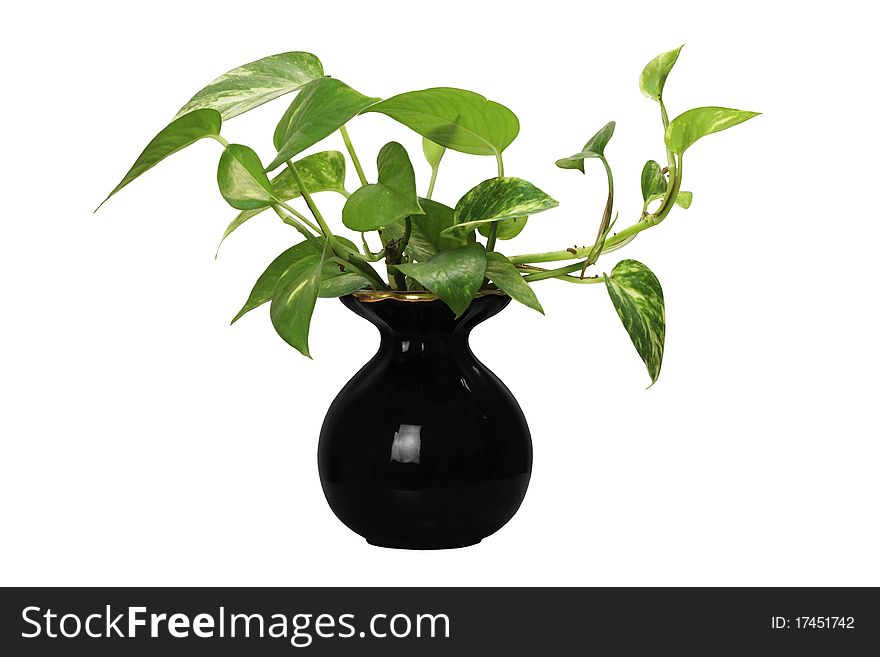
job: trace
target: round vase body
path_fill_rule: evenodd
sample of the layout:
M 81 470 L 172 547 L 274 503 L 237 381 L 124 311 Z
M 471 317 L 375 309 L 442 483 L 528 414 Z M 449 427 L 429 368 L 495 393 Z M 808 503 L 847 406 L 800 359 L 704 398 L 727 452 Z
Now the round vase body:
M 531 439 L 525 417 L 509 389 L 471 353 L 467 337 L 475 325 L 501 311 L 511 300 L 504 295 L 478 296 L 457 320 L 449 307 L 437 299 L 385 298 L 378 301 L 353 295 L 341 298 L 343 304 L 378 327 L 382 338 L 377 354 L 344 387 L 330 406 L 321 431 L 317 458 L 322 486 L 330 507 L 344 524 L 376 546 L 417 549 L 455 548 L 474 544 L 501 528 L 516 512 L 525 496 L 533 463 Z

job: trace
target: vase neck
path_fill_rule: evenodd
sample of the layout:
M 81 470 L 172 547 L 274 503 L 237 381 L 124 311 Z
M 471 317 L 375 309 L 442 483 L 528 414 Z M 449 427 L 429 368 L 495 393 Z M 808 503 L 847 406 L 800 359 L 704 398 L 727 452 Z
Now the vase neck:
M 497 295 L 488 295 L 474 299 L 469 308 L 458 319 L 445 303 L 436 299 L 428 301 L 415 301 L 390 298 L 377 301 L 363 301 L 354 296 L 341 297 L 344 305 L 377 326 L 385 342 L 393 343 L 395 350 L 404 353 L 423 351 L 431 344 L 449 344 L 465 341 L 474 327 L 502 310 L 510 301 L 509 297 Z

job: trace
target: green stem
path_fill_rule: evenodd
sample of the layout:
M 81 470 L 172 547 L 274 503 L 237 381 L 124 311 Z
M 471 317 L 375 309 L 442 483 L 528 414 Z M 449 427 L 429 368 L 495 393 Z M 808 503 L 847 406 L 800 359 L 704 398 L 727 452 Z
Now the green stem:
M 279 201 L 277 205 L 278 205 L 293 215 L 302 222 L 317 233 L 321 232 L 320 228 L 312 222 L 306 217 L 302 214 L 284 202 Z
M 527 282 L 533 282 L 553 278 L 558 278 L 567 274 L 580 270 L 587 261 L 585 260 L 561 267 L 555 269 L 538 271 L 538 272 L 524 276 L 523 279 Z M 582 280 L 586 281 L 591 279 L 584 278 Z
M 498 177 L 504 177 L 504 168 L 503 159 L 501 153 L 497 151 L 496 156 L 497 167 L 498 173 Z
M 340 127 L 340 132 L 347 150 L 351 158 L 361 184 L 363 186 L 368 184 L 367 180 L 348 133 L 346 126 L 344 125 Z
M 294 164 L 289 159 L 286 163 L 291 172 L 300 191 L 310 210 L 318 223 L 321 231 L 328 241 L 329 245 L 335 254 L 368 277 L 379 290 L 387 289 L 387 285 L 361 255 L 352 252 L 337 241 L 311 197 Z
M 314 239 L 315 237 L 308 229 L 297 220 L 281 211 L 278 205 L 273 204 L 272 207 L 276 214 L 281 218 L 283 222 L 295 228 L 308 240 Z
M 680 157 L 677 166 L 670 170 L 671 183 L 657 211 L 645 217 L 640 221 L 607 238 L 603 250 L 610 251 L 620 247 L 641 232 L 662 222 L 674 206 L 674 200 L 681 188 L 682 172 L 682 162 Z M 514 264 L 548 262 L 569 260 L 577 258 L 588 257 L 594 246 L 568 250 L 544 252 L 507 257 Z
M 289 159 L 286 164 L 291 172 L 302 196 L 319 225 L 321 231 L 325 237 L 331 237 L 332 233 L 323 218 L 306 187 L 294 164 Z
M 665 131 L 669 124 L 669 120 L 666 107 L 661 96 L 658 100 L 661 111 L 661 118 L 664 129 L 664 143 L 665 141 Z M 668 167 L 671 171 L 675 165 L 675 160 L 674 155 L 671 150 L 667 148 L 666 150 L 668 163 Z
M 429 185 L 426 196 L 427 199 L 431 199 L 432 197 L 439 168 L 439 167 L 432 167 L 432 171 L 430 180 Z
M 225 148 L 229 146 L 229 142 L 224 138 L 220 135 L 219 134 L 217 135 L 210 135 L 210 137 L 219 142 Z
M 497 238 L 497 222 L 492 222 L 489 227 L 489 233 L 487 239 L 486 250 L 490 252 L 494 250 Z M 502 156 L 499 151 L 496 155 L 497 169 L 498 177 L 500 178 L 504 177 L 504 166 Z

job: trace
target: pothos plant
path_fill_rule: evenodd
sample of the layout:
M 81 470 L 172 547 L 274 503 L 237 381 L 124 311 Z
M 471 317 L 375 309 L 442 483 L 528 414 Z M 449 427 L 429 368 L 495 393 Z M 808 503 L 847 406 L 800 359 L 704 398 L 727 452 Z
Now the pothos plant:
M 238 213 L 225 230 L 223 240 L 252 217 L 270 209 L 303 238 L 275 258 L 261 276 L 233 322 L 261 304 L 270 303 L 270 319 L 281 337 L 307 357 L 310 320 L 318 297 L 340 297 L 362 289 L 435 295 L 460 316 L 481 291 L 501 292 L 543 314 L 532 284 L 549 279 L 577 284 L 603 284 L 653 382 L 659 375 L 664 347 L 665 325 L 663 292 L 657 278 L 645 264 L 629 259 L 618 262 L 608 273 L 593 274 L 600 257 L 623 247 L 641 232 L 662 223 L 676 205 L 686 209 L 692 202 L 692 192 L 682 190 L 683 156 L 698 139 L 751 119 L 757 113 L 720 107 L 695 107 L 669 121 L 663 94 L 666 80 L 680 53 L 681 47 L 651 59 L 638 80 L 643 94 L 658 103 L 666 147 L 665 164 L 648 159 L 641 174 L 642 210 L 634 223 L 616 232 L 613 174 L 605 152 L 616 123 L 605 124 L 577 153 L 556 161 L 557 167 L 585 172 L 586 160 L 597 160 L 605 170 L 608 192 L 595 240 L 590 245 L 540 253 L 514 254 L 499 245 L 518 236 L 531 217 L 557 206 L 557 201 L 529 181 L 506 175 L 503 155 L 521 129 L 516 115 L 506 107 L 471 91 L 445 87 L 406 92 L 384 100 L 362 94 L 339 80 L 325 75 L 320 59 L 306 52 L 286 52 L 231 69 L 197 93 L 147 146 L 108 198 L 171 154 L 207 137 L 222 145 L 217 174 L 220 193 Z M 423 136 L 423 151 L 432 173 L 424 193 L 420 195 L 409 154 L 401 144 L 389 141 L 377 154 L 378 180 L 370 181 L 365 174 L 345 125 L 364 113 L 382 113 Z M 298 92 L 277 124 L 273 137 L 276 154 L 267 164 L 248 146 L 230 143 L 220 134 L 223 122 L 291 92 Z M 478 183 L 451 206 L 432 199 L 440 164 L 447 149 L 495 159 L 498 175 Z M 340 222 L 361 236 L 360 247 L 331 228 L 314 198 L 319 192 L 333 192 L 346 197 Z M 303 156 L 304 152 L 338 131 L 361 185 L 351 193 L 345 186 L 346 160 L 341 151 L 329 150 Z M 375 252 L 367 235 L 377 236 Z M 386 279 L 376 270 L 384 262 Z M 568 263 L 550 269 L 546 263 Z

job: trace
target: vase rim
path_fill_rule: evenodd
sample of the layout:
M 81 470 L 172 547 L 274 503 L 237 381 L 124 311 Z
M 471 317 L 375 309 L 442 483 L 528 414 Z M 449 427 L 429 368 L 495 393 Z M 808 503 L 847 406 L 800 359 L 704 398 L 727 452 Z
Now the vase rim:
M 405 292 L 389 290 L 384 291 L 372 290 L 356 290 L 350 295 L 365 303 L 377 302 L 390 299 L 406 302 L 428 302 L 440 300 L 438 296 L 430 292 L 410 291 Z M 508 296 L 500 290 L 481 290 L 476 293 L 475 298 L 487 296 Z

